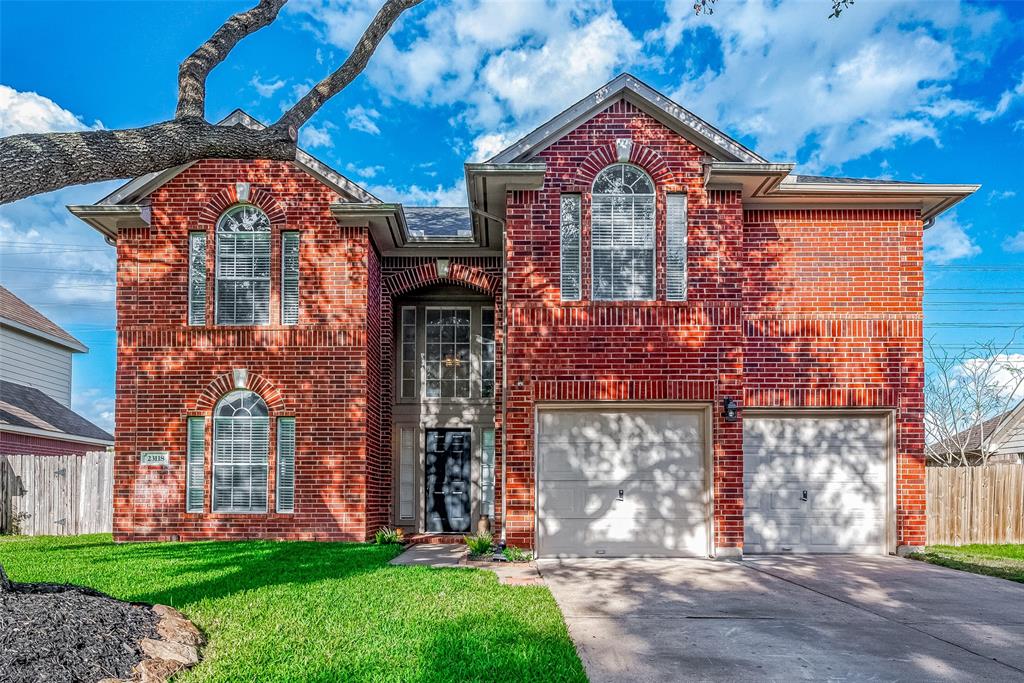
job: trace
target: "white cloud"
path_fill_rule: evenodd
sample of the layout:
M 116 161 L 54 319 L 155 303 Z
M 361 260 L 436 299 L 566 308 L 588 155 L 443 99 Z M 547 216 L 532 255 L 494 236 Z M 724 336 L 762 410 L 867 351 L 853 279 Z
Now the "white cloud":
M 996 24 L 1001 12 L 953 2 L 929 3 L 872 2 L 843 13 L 841 20 L 808 19 L 808 3 L 755 0 L 729 4 L 728 13 L 695 16 L 692 0 L 672 0 L 667 6 L 668 20 L 647 38 L 670 50 L 689 49 L 707 36 L 713 36 L 713 51 L 721 50 L 721 66 L 711 69 L 691 63 L 671 95 L 683 105 L 720 126 L 756 138 L 758 152 L 771 158 L 796 159 L 815 169 L 835 167 L 876 150 L 925 139 L 940 144 L 942 126 L 950 117 L 983 117 L 987 109 L 976 103 L 951 97 L 953 81 L 967 69 L 983 65 L 988 44 L 1000 31 Z
M 1020 253 L 1024 252 L 1024 230 L 1020 230 L 1015 235 L 1007 237 L 1002 243 L 1002 247 L 1005 251 L 1013 253 Z
M 331 121 L 326 121 L 322 126 L 318 127 L 314 124 L 308 123 L 300 128 L 300 133 L 299 146 L 306 148 L 330 148 L 335 146 L 330 131 L 337 128 Z
M 450 187 L 445 187 L 440 184 L 433 188 L 419 186 L 415 184 L 407 187 L 398 187 L 391 185 L 375 185 L 367 187 L 370 192 L 386 202 L 399 202 L 411 206 L 465 206 L 467 201 L 466 189 L 464 179 L 459 179 Z
M 115 398 L 96 388 L 80 389 L 76 388 L 72 397 L 72 409 L 104 430 L 113 433 L 115 420 Z
M 379 127 L 376 123 L 376 119 L 380 118 L 380 112 L 376 109 L 364 107 L 363 105 L 357 105 L 345 111 L 348 118 L 348 125 L 350 129 L 368 133 L 372 135 L 377 135 L 381 132 Z
M 464 124 L 476 138 L 470 142 L 476 160 L 502 148 L 504 140 L 511 142 L 604 83 L 642 57 L 642 42 L 622 23 L 607 0 L 588 0 L 572 3 L 549 0 L 528 0 L 512 3 L 475 0 L 457 0 L 416 14 L 414 31 L 404 32 L 399 25 L 382 43 L 367 69 L 367 76 L 385 102 L 395 99 L 421 106 L 456 106 L 455 124 Z M 338 3 L 300 0 L 289 4 L 291 11 L 309 14 L 319 36 L 337 47 L 349 49 L 376 8 L 375 2 Z
M 265 98 L 272 97 L 275 93 L 286 85 L 286 81 L 281 79 L 273 79 L 266 81 L 262 81 L 256 73 L 249 82 L 256 90 L 260 97 Z
M 86 130 L 92 128 L 102 128 L 102 123 L 98 121 L 92 126 L 86 125 L 80 117 L 61 107 L 52 100 L 35 92 L 22 92 L 5 85 L 0 85 L 0 137 L 25 133 L 64 132 Z
M 924 255 L 926 262 L 940 265 L 959 259 L 972 257 L 982 252 L 981 248 L 975 243 L 967 232 L 970 226 L 960 225 L 955 212 L 950 212 L 938 218 L 933 226 L 924 232 Z
M 366 166 L 360 167 L 353 163 L 349 162 L 346 166 L 347 171 L 363 178 L 372 178 L 385 169 L 383 166 L 377 165 Z
M 989 192 L 987 199 L 988 203 L 990 204 L 996 201 L 1000 201 L 1012 198 L 1016 196 L 1016 192 L 1012 190 L 1007 190 L 1001 191 L 997 190 L 993 190 Z

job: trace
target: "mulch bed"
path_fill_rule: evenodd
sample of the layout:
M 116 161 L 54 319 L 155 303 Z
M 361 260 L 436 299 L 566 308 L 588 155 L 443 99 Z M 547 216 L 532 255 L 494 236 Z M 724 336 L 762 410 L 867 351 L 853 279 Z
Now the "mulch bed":
M 89 588 L 62 584 L 10 582 L 0 566 L 0 680 L 18 683 L 68 681 L 93 683 L 105 679 L 139 679 L 137 666 L 152 656 L 144 652 L 143 639 L 160 640 L 162 628 L 157 630 L 163 616 L 150 605 L 124 602 Z

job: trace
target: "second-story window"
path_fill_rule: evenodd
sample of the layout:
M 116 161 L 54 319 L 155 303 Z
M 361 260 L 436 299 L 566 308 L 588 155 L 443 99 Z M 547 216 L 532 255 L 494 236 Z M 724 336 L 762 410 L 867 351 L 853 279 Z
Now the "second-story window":
M 216 323 L 222 325 L 264 325 L 269 323 L 270 299 L 270 252 L 271 226 L 268 216 L 257 207 L 245 204 L 233 207 L 223 214 L 217 223 L 216 238 Z
M 592 251 L 592 289 L 594 300 L 653 300 L 655 296 L 655 194 L 653 181 L 644 171 L 632 165 L 619 163 L 608 166 L 595 177 L 592 189 L 591 247 Z

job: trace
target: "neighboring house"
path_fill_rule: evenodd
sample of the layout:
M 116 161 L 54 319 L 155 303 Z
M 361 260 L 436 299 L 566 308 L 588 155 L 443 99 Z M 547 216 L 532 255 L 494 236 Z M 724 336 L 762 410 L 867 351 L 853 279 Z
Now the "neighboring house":
M 1017 406 L 940 442 L 926 445 L 929 466 L 998 464 L 1003 463 L 1024 463 L 1024 399 Z M 961 462 L 962 457 L 967 459 L 966 463 Z
M 511 543 L 545 555 L 738 555 L 745 551 L 885 552 L 925 543 L 922 321 L 922 234 L 937 216 L 978 188 L 794 175 L 793 165 L 770 162 L 629 75 L 622 75 L 485 163 L 465 164 L 469 209 L 414 209 L 383 202 L 301 150 L 295 162 L 207 160 L 136 178 L 95 205 L 68 208 L 118 245 L 118 352 L 115 535 L 120 540 L 232 538 L 365 539 L 385 524 L 416 532 L 462 533 L 488 522 Z M 222 123 L 260 125 L 240 111 Z
M 0 454 L 42 454 L 47 455 L 78 454 L 105 449 L 114 444 L 114 437 L 71 410 L 72 370 L 72 354 L 88 351 L 83 344 L 5 288 L 0 285 Z

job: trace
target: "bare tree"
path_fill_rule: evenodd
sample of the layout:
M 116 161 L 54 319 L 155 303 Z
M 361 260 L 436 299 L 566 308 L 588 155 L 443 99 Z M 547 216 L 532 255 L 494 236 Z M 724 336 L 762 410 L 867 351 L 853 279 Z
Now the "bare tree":
M 693 8 L 696 14 L 713 14 L 716 0 L 694 0 Z M 828 18 L 838 18 L 844 9 L 846 9 L 855 4 L 855 0 L 831 0 L 832 6 L 832 12 Z
M 0 204 L 71 185 L 137 176 L 206 158 L 295 160 L 298 129 L 328 100 L 341 91 L 362 72 L 384 36 L 403 12 L 423 0 L 386 0 L 342 65 L 313 88 L 273 124 L 258 131 L 239 125 L 229 127 L 210 124 L 205 118 L 206 80 L 211 70 L 225 59 L 242 39 L 275 21 L 286 0 L 260 0 L 255 7 L 231 16 L 211 37 L 182 62 L 179 69 L 177 111 L 173 119 L 141 128 L 60 133 L 19 134 L 0 139 Z
M 1018 328 L 1007 343 L 1000 345 L 992 341 L 970 345 L 954 353 L 927 340 L 925 396 L 925 419 L 926 453 L 933 461 L 948 466 L 963 466 L 986 463 L 990 454 L 983 446 L 997 424 L 989 428 L 986 421 L 1010 410 L 1021 400 L 1020 392 L 1024 387 L 1024 363 L 1014 361 L 1008 352 L 1017 336 Z

